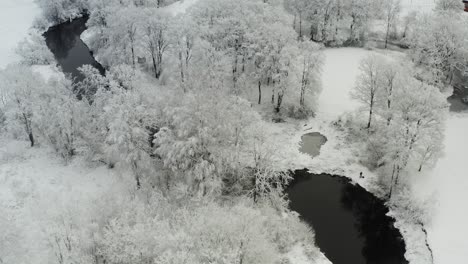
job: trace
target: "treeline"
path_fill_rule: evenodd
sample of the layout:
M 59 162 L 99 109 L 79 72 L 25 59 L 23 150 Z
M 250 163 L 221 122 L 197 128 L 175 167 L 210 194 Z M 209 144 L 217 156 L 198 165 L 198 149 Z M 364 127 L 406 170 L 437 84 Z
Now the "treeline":
M 112 2 L 113 1 L 97 0 L 35 0 L 42 10 L 44 15 L 38 19 L 42 19 L 45 25 L 53 25 L 57 24 L 73 19 L 82 15 L 86 13 L 90 12 L 90 5 L 99 2 L 104 5 Z M 177 1 L 175 0 L 119 0 L 120 3 L 125 4 L 131 4 L 137 6 L 143 6 L 162 7 Z
M 398 20 L 401 9 L 401 0 L 350 0 L 346 1 L 336 0 L 293 0 L 284 2 L 285 7 L 294 15 L 294 20 L 293 25 L 301 37 L 306 36 L 314 41 L 323 43 L 327 46 L 363 46 L 369 38 L 372 31 L 376 19 L 380 19 L 384 21 L 385 33 L 385 48 L 387 47 L 387 43 L 392 34 L 395 33 Z
M 315 107 L 316 96 L 320 89 L 320 72 L 322 61 L 319 51 L 320 46 L 309 41 L 298 37 L 290 25 L 292 17 L 285 12 L 282 5 L 265 3 L 261 1 L 198 1 L 185 15 L 173 17 L 163 9 L 147 7 L 142 8 L 131 5 L 114 4 L 106 3 L 106 5 L 94 4 L 88 25 L 94 34 L 89 43 L 102 63 L 108 67 L 120 64 L 127 64 L 152 73 L 154 77 L 164 83 L 173 83 L 185 92 L 193 90 L 193 84 L 199 81 L 199 71 L 212 71 L 209 77 L 230 86 L 231 93 L 241 96 L 259 104 L 270 102 L 277 114 L 284 108 L 293 116 L 304 117 L 311 114 Z

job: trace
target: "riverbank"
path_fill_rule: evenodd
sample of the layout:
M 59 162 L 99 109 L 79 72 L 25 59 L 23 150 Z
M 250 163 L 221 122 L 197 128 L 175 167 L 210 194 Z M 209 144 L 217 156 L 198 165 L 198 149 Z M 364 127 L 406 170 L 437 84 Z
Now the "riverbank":
M 346 121 L 346 114 L 358 110 L 358 105 L 350 98 L 349 93 L 355 83 L 356 77 L 359 72 L 359 64 L 362 59 L 371 54 L 377 52 L 391 58 L 404 56 L 403 53 L 379 50 L 375 51 L 352 48 L 342 48 L 325 50 L 325 63 L 322 75 L 323 91 L 319 99 L 318 110 L 315 117 L 301 122 L 289 120 L 290 124 L 272 124 L 268 130 L 272 131 L 268 138 L 273 142 L 281 142 L 280 144 L 289 148 L 281 150 L 282 158 L 277 161 L 279 168 L 287 170 L 294 170 L 307 168 L 311 173 L 318 174 L 324 173 L 334 175 L 341 175 L 352 180 L 352 183 L 360 185 L 369 192 L 380 198 L 384 198 L 385 194 L 377 182 L 378 177 L 361 164 L 360 153 L 366 151 L 359 144 L 350 142 L 346 132 L 337 124 L 337 120 Z M 406 245 L 405 257 L 412 264 L 431 263 L 431 255 L 426 244 L 426 237 L 423 230 L 419 224 L 414 222 L 403 207 L 394 206 L 390 207 L 388 215 L 395 218 L 395 225 L 400 231 L 404 238 Z M 301 137 L 308 132 L 318 132 L 327 137 L 327 142 L 322 146 L 319 157 L 311 158 L 308 154 L 299 153 Z M 360 177 L 361 171 L 364 177 Z

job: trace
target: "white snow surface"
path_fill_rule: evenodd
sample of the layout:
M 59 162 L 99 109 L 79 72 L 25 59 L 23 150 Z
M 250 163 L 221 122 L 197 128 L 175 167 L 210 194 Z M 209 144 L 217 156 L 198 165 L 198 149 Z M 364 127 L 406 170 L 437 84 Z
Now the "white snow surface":
M 436 0 L 402 0 L 401 4 L 402 8 L 402 15 L 404 15 L 414 11 L 416 12 L 423 13 L 429 13 L 433 11 L 436 5 Z M 462 5 L 460 0 L 460 6 L 462 9 Z
M 51 238 L 62 229 L 61 222 L 93 226 L 109 199 L 116 201 L 128 193 L 131 179 L 124 178 L 114 170 L 109 170 L 104 166 L 91 167 L 84 160 L 78 159 L 67 165 L 50 150 L 43 146 L 35 148 L 30 148 L 27 142 L 0 138 L 0 211 L 13 219 L 13 223 L 17 226 L 17 237 L 22 239 L 21 250 L 21 258 L 15 261 L 19 264 L 25 264 L 29 263 L 42 264 L 52 263 L 55 258 L 52 248 L 49 243 Z
M 293 247 L 290 252 L 287 253 L 286 256 L 290 263 L 295 264 L 311 264 L 309 257 L 308 258 L 305 252 L 304 251 L 304 247 L 308 245 L 305 245 L 298 244 L 294 246 Z M 321 253 L 318 260 L 317 258 L 314 263 L 317 264 L 333 264 Z
M 421 198 L 429 197 L 434 192 L 437 203 L 434 205 L 432 222 L 426 227 L 429 235 L 429 242 L 434 253 L 434 262 L 437 264 L 463 264 L 468 263 L 468 226 L 466 221 L 468 218 L 468 173 L 466 169 L 467 160 L 468 140 L 467 134 L 468 130 L 468 113 L 451 113 L 446 125 L 445 146 L 445 154 L 438 162 L 435 168 L 426 175 L 422 175 L 414 179 L 414 189 Z
M 177 14 L 182 14 L 186 12 L 188 8 L 198 1 L 199 0 L 181 0 L 165 7 L 164 8 L 166 11 L 174 16 L 179 15 Z
M 35 0 L 0 0 L 0 69 L 3 68 L 10 63 L 18 61 L 19 57 L 15 52 L 16 45 L 25 38 L 33 24 L 34 19 L 40 14 L 40 9 L 34 1 Z
M 317 115 L 319 119 L 325 118 L 330 120 L 334 120 L 344 113 L 355 110 L 359 106 L 358 103 L 350 98 L 350 92 L 354 86 L 359 70 L 360 61 L 371 53 L 370 51 L 362 49 L 352 48 L 341 48 L 339 49 L 327 49 L 325 52 L 325 61 L 322 74 L 322 80 L 323 90 L 319 98 L 319 107 Z

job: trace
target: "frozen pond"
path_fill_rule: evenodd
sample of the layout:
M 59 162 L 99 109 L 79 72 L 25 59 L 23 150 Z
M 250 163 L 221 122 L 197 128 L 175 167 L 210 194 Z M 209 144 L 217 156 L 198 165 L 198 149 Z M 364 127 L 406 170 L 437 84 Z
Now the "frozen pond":
M 301 143 L 300 152 L 308 154 L 312 156 L 313 157 L 317 156 L 320 154 L 320 150 L 323 144 L 327 143 L 327 138 L 321 134 L 317 132 L 314 132 L 303 135 L 301 139 L 302 139 Z

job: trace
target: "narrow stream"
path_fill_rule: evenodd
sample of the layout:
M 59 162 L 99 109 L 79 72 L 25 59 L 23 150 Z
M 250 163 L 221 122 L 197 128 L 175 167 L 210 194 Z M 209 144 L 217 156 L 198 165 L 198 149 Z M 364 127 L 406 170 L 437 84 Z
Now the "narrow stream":
M 44 35 L 48 47 L 54 55 L 57 62 L 65 74 L 70 74 L 75 82 L 83 80 L 83 76 L 78 70 L 81 66 L 89 64 L 93 66 L 99 70 L 101 74 L 105 74 L 105 69 L 96 61 L 86 44 L 81 40 L 80 36 L 86 29 L 86 23 L 88 19 L 88 15 L 75 19 L 70 22 L 63 23 L 50 28 Z

